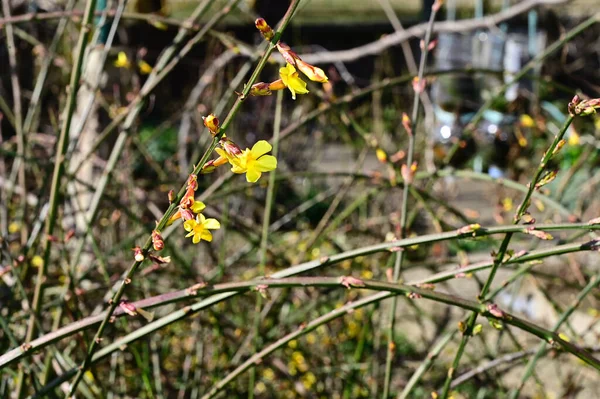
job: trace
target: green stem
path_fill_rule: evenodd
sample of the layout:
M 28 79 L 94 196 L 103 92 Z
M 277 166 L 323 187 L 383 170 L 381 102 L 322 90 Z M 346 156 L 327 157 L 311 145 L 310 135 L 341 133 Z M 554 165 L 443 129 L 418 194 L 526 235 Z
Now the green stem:
M 392 377 L 392 363 L 395 351 L 395 340 L 394 335 L 398 297 L 394 295 L 388 316 L 389 321 L 387 331 L 388 337 L 388 347 L 386 353 L 386 363 L 382 398 L 387 399 L 390 394 L 390 385 Z M 416 128 L 418 124 L 420 98 L 419 89 L 415 89 L 410 125 L 410 131 L 408 131 L 408 141 L 407 160 L 405 166 L 411 175 L 410 170 L 412 166 L 414 157 Z M 431 13 L 424 39 L 422 45 L 422 52 L 419 65 L 418 74 L 418 85 L 422 84 L 424 75 L 429 45 L 436 15 L 439 7 L 431 7 Z M 405 181 L 402 193 L 402 201 L 400 221 L 400 233 L 402 238 L 406 237 L 407 231 L 408 202 L 410 189 L 413 181 Z M 393 281 L 397 282 L 399 280 L 404 259 L 404 251 L 399 251 L 395 255 L 393 274 Z
M 68 93 L 67 103 L 64 112 L 64 120 L 58 139 L 50 196 L 50 207 L 46 223 L 45 234 L 46 238 L 43 255 L 43 264 L 39 266 L 32 304 L 32 314 L 29 320 L 25 341 L 26 345 L 32 340 L 35 333 L 35 326 L 44 292 L 47 269 L 49 263 L 52 244 L 50 238 L 53 234 L 56 223 L 61 182 L 65 167 L 64 163 L 70 128 L 76 101 L 76 95 L 80 84 L 86 47 L 89 40 L 91 26 L 96 0 L 88 0 L 86 4 L 85 13 L 76 49 L 76 60 L 72 70 Z M 20 377 L 17 384 L 17 397 L 21 396 L 24 379 Z
M 251 89 L 252 85 L 256 80 L 264 67 L 282 33 L 298 5 L 299 1 L 295 0 L 290 6 L 283 20 L 267 50 L 264 54 L 246 85 L 221 126 L 221 131 L 213 139 L 211 144 L 194 168 L 191 173 L 197 175 L 206 163 L 234 118 Z M 124 276 L 118 288 L 111 298 L 107 312 L 88 348 L 86 356 L 78 371 L 70 388 L 68 397 L 73 395 L 85 372 L 88 368 L 92 357 L 112 316 L 118 305 L 127 285 L 131 283 L 133 277 L 142 262 L 134 261 Z M 227 14 L 239 0 L 232 0 L 197 34 L 180 52 L 180 56 L 175 58 L 165 66 L 148 87 L 148 91 L 155 86 L 158 80 L 162 79 L 175 65 L 191 49 L 201 33 L 205 32 L 223 16 Z M 164 214 L 155 229 L 160 232 L 166 225 L 184 194 L 186 189 L 186 183 L 180 189 L 175 199 Z M 147 254 L 152 244 L 150 236 L 141 248 L 143 254 Z M 124 123 L 128 126 L 132 125 L 136 113 L 130 113 Z
M 270 171 L 267 190 L 263 220 L 261 239 L 259 254 L 259 275 L 265 275 L 266 258 L 269 232 L 270 220 L 274 199 L 276 170 Z M 277 158 L 279 142 L 279 134 L 281 126 L 281 121 L 283 97 L 283 90 L 277 93 L 274 123 L 273 143 L 272 154 Z M 253 328 L 254 332 L 254 345 L 253 352 L 257 352 L 256 351 L 261 342 L 260 338 L 260 326 L 262 302 L 262 295 L 257 293 Z M 254 392 L 256 373 L 256 368 L 253 367 L 250 371 L 248 386 L 248 398 L 254 398 Z
M 536 171 L 528 186 L 528 190 L 516 212 L 514 218 L 514 225 L 518 224 L 528 208 L 534 191 L 550 159 L 554 156 L 554 152 L 572 122 L 574 117 L 570 115 L 565 122 L 563 126 L 549 147 L 544 154 Z M 447 399 L 454 374 L 458 367 L 464 350 L 475 325 L 477 314 L 473 313 L 469 317 L 466 323 L 466 327 L 457 352 L 454 359 L 452 366 L 449 370 L 442 390 L 441 399 Z M 504 261 L 509 245 L 514 233 L 509 231 L 505 236 L 495 257 L 493 263 L 490 273 L 479 295 L 479 299 L 483 301 L 488 293 L 497 271 Z

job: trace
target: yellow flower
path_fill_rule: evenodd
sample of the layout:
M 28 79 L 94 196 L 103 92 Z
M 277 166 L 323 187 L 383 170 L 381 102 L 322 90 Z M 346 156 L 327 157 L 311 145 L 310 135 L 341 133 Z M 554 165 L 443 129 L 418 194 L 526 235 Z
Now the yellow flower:
M 220 229 L 220 223 L 216 219 L 212 218 L 206 219 L 203 214 L 198 214 L 195 219 L 191 219 L 184 222 L 184 229 L 189 232 L 185 237 L 192 237 L 193 244 L 196 244 L 203 240 L 210 242 L 212 241 L 212 233 L 208 230 L 215 229 Z
M 119 68 L 130 68 L 131 65 L 125 52 L 122 51 L 118 53 L 117 60 L 115 60 L 114 65 Z
M 273 148 L 266 140 L 260 140 L 250 149 L 246 149 L 238 156 L 231 156 L 221 149 L 217 149 L 217 152 L 222 156 L 227 158 L 232 166 L 231 170 L 233 173 L 240 174 L 246 173 L 246 177 L 247 181 L 253 183 L 257 181 L 263 172 L 268 172 L 277 168 L 277 159 L 271 155 L 265 155 Z
M 288 63 L 284 68 L 280 68 L 280 76 L 285 86 L 291 91 L 293 99 L 296 99 L 296 93 L 301 94 L 305 94 L 309 92 L 306 88 L 306 83 L 300 77 L 294 66 Z
M 138 66 L 141 74 L 146 75 L 150 74 L 151 73 L 153 69 L 146 61 L 142 60 L 138 61 Z

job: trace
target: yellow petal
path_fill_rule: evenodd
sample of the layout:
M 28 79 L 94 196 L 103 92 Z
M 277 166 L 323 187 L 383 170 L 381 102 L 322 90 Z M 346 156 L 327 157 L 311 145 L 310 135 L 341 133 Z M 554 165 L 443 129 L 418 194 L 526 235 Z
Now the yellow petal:
M 212 234 L 210 231 L 206 230 L 204 231 L 203 231 L 199 237 L 199 238 L 204 240 L 208 242 L 211 242 L 212 240 Z
M 204 223 L 204 228 L 207 229 L 218 229 L 220 228 L 220 224 L 217 220 L 213 218 L 208 218 L 210 219 L 206 219 Z
M 257 171 L 262 172 L 268 172 L 273 170 L 276 169 L 277 165 L 277 160 L 274 156 L 270 155 L 265 155 L 255 161 L 255 167 Z
M 250 169 L 249 169 L 246 174 L 246 178 L 248 182 L 253 183 L 257 181 L 260 177 L 261 176 L 261 172 L 260 172 L 254 168 Z
M 200 213 L 206 206 L 203 202 L 199 201 L 194 201 L 194 202 L 191 208 L 192 212 L 196 213 Z
M 117 58 L 117 59 L 114 63 L 115 66 L 119 68 L 128 68 L 130 67 L 130 63 L 127 57 L 126 53 L 122 51 L 118 53 Z
M 192 240 L 194 244 L 195 244 L 199 243 L 201 239 L 201 235 L 199 234 L 194 234 Z
M 153 68 L 146 62 L 142 60 L 141 60 L 139 61 L 138 62 L 138 66 L 142 75 L 147 75 L 151 73 Z
M 188 231 L 192 231 L 196 225 L 197 223 L 195 220 L 191 219 L 186 221 L 185 221 L 183 225 L 185 230 Z
M 230 162 L 231 160 L 231 158 L 227 152 L 220 148 L 215 148 L 215 150 L 221 158 L 222 157 L 227 158 Z
M 267 153 L 271 151 L 272 147 L 268 142 L 264 140 L 261 140 L 254 144 L 251 151 L 252 158 L 257 159 Z

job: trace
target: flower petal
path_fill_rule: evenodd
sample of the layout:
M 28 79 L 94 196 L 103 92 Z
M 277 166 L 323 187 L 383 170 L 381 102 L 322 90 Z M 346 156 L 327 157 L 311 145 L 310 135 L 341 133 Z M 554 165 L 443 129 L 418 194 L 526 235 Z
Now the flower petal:
M 247 181 L 251 183 L 254 183 L 260 178 L 261 174 L 262 173 L 255 168 L 252 168 L 247 171 L 246 176 Z
M 194 201 L 193 205 L 191 207 L 192 212 L 196 213 L 200 213 L 206 206 L 203 202 L 199 201 Z
M 257 159 L 272 150 L 272 146 L 266 141 L 264 140 L 260 140 L 253 145 L 251 152 L 252 158 Z
M 197 223 L 195 220 L 191 219 L 190 220 L 186 220 L 183 225 L 185 230 L 189 232 L 192 231 L 197 224 Z
M 219 148 L 215 148 L 215 150 L 219 156 L 224 157 L 228 159 L 229 159 L 229 157 L 228 155 L 223 149 Z
M 242 167 L 239 165 L 233 165 L 231 170 L 233 173 L 240 174 L 246 173 L 246 169 Z
M 220 222 L 213 218 L 208 218 L 204 223 L 204 228 L 207 229 L 219 229 L 220 227 Z
M 201 240 L 201 234 L 194 234 L 193 239 L 192 237 L 192 242 L 195 244 L 199 243 Z
M 276 169 L 277 165 L 277 158 L 271 155 L 264 155 L 255 161 L 255 169 L 260 172 L 268 172 L 273 170 Z
M 199 237 L 201 237 L 199 238 L 208 242 L 211 242 L 213 237 L 211 232 L 207 230 L 204 230 Z

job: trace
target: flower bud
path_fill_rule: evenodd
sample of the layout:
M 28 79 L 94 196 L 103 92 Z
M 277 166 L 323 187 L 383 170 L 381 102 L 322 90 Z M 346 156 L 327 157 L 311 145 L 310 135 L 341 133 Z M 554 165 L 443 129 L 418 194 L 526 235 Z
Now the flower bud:
M 202 174 L 208 174 L 214 172 L 214 171 L 216 168 L 215 164 L 215 160 L 210 160 L 203 166 L 200 172 Z
M 154 250 L 156 251 L 160 251 L 165 248 L 164 247 L 164 242 L 162 237 L 158 231 L 154 230 L 151 236 Z
M 402 118 L 402 124 L 404 128 L 411 137 L 413 133 L 412 128 L 411 121 L 409 117 L 406 113 L 403 113 Z
M 262 18 L 258 18 L 255 22 L 256 27 L 267 41 L 272 41 L 270 40 L 274 37 L 274 33 L 271 27 L 267 24 L 266 20 Z
M 210 131 L 213 135 L 217 134 L 218 133 L 220 129 L 219 125 L 219 121 L 217 117 L 213 114 L 209 114 L 208 116 L 204 117 L 203 118 L 204 124 Z
M 305 62 L 298 58 L 296 60 L 296 65 L 299 70 L 311 80 L 317 82 L 324 83 L 328 81 L 328 78 L 322 69 L 311 65 Z
M 186 192 L 182 198 L 179 205 L 181 209 L 187 209 L 191 207 L 193 205 L 194 201 L 194 189 L 192 186 L 188 186 Z
M 254 84 L 251 88 L 249 95 L 254 96 L 267 96 L 272 94 L 270 87 L 269 89 L 269 84 L 263 82 L 259 82 L 259 83 Z
M 225 138 L 220 141 L 220 143 L 224 151 L 229 155 L 233 157 L 236 157 L 242 154 L 242 151 L 240 147 L 228 138 Z
M 145 258 L 142 250 L 140 247 L 136 247 L 133 249 L 134 253 L 134 258 L 136 262 L 143 262 Z
M 282 42 L 277 43 L 277 48 L 280 53 L 286 61 L 288 63 L 292 65 L 296 65 L 296 60 L 299 59 L 299 58 L 296 53 L 292 51 L 290 47 L 286 44 Z
M 197 177 L 195 174 L 190 174 L 188 178 L 187 184 L 187 188 L 190 188 L 195 191 L 198 188 Z
M 139 313 L 137 313 L 135 305 L 132 304 L 124 301 L 122 301 L 119 305 L 122 310 L 126 313 L 131 316 L 135 316 Z
M 182 209 L 180 210 L 181 218 L 185 221 L 195 219 L 194 213 L 189 209 Z
M 168 194 L 168 198 L 170 205 L 175 199 L 175 193 L 173 189 L 172 189 L 170 190 L 169 190 Z

